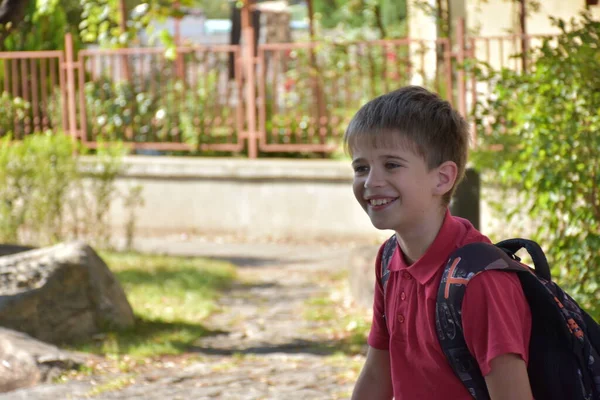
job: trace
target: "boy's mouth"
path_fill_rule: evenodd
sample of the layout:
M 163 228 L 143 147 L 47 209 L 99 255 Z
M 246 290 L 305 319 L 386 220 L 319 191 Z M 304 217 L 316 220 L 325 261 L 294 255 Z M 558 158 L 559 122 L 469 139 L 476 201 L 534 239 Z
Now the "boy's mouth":
M 368 204 L 372 207 L 378 209 L 384 208 L 384 207 L 397 200 L 397 198 L 378 198 L 374 199 L 370 199 L 368 200 Z

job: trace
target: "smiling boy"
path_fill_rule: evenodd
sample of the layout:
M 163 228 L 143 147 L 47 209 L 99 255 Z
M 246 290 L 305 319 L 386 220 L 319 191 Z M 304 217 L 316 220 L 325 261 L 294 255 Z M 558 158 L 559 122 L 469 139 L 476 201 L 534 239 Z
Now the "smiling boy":
M 352 159 L 354 174 L 353 190 L 356 198 L 376 228 L 393 230 L 397 241 L 389 266 L 390 276 L 384 293 L 381 283 L 381 259 L 385 244 L 381 246 L 376 261 L 376 278 L 372 325 L 368 340 L 369 347 L 365 364 L 356 383 L 352 400 L 396 399 L 405 400 L 473 399 L 471 395 L 453 371 L 441 348 L 436 334 L 435 315 L 436 296 L 444 267 L 451 252 L 471 242 L 490 242 L 466 220 L 452 216 L 448 208 L 453 192 L 464 174 L 469 144 L 469 125 L 450 105 L 435 94 L 419 87 L 409 86 L 374 99 L 360 109 L 349 124 L 344 140 Z M 531 313 L 517 276 L 513 273 L 487 271 L 472 279 L 466 291 L 462 309 L 463 330 L 467 346 L 477 361 L 492 400 L 519 400 L 532 398 L 527 371 L 528 352 L 531 329 Z

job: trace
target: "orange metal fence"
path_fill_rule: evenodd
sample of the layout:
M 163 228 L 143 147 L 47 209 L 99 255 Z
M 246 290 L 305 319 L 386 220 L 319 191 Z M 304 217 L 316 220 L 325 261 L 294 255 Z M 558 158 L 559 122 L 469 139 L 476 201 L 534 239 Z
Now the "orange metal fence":
M 462 114 L 468 115 L 479 93 L 488 89 L 459 66 L 469 58 L 486 62 L 497 68 L 507 66 L 520 71 L 527 67 L 528 58 L 514 56 L 540 44 L 543 36 L 513 36 L 478 38 L 468 38 L 461 23 L 453 45 L 449 39 L 430 41 L 405 39 L 353 42 L 264 44 L 255 49 L 251 46 L 203 46 L 178 48 L 174 57 L 168 57 L 163 48 L 139 48 L 74 51 L 72 37 L 66 34 L 66 51 L 0 53 L 0 83 L 4 113 L 0 126 L 0 136 L 11 132 L 16 139 L 44 129 L 61 129 L 92 149 L 101 141 L 120 140 L 134 148 L 162 151 L 185 151 L 245 153 L 252 158 L 264 153 L 282 152 L 327 153 L 339 148 L 344 129 L 353 113 L 369 99 L 406 84 L 419 84 L 434 90 L 454 104 Z
M 451 58 L 449 41 L 442 39 L 432 43 L 407 39 L 346 43 L 321 43 L 279 44 L 261 45 L 258 50 L 259 146 L 259 150 L 265 152 L 297 151 L 306 152 L 329 152 L 339 147 L 340 137 L 353 113 L 369 99 L 406 84 L 417 83 L 430 87 L 441 93 L 451 94 L 452 90 Z M 426 58 L 430 58 L 437 66 L 428 74 Z
M 86 145 L 95 146 L 101 137 L 105 140 L 118 139 L 130 144 L 134 147 L 161 150 L 191 150 L 240 152 L 244 147 L 242 82 L 239 70 L 239 48 L 235 46 L 177 48 L 178 57 L 174 60 L 167 59 L 163 49 L 153 48 L 102 50 L 84 50 L 79 52 L 80 64 L 78 78 L 78 110 L 81 138 Z M 229 71 L 230 59 L 233 70 Z
M 2 94 L 0 98 L 2 105 L 2 114 L 0 126 L 0 136 L 11 133 L 16 140 L 34 132 L 54 128 L 61 128 L 66 131 L 68 127 L 60 124 L 67 119 L 67 111 L 63 93 L 65 86 L 63 65 L 64 61 L 64 53 L 60 51 L 42 51 L 38 52 L 0 52 L 0 67 Z

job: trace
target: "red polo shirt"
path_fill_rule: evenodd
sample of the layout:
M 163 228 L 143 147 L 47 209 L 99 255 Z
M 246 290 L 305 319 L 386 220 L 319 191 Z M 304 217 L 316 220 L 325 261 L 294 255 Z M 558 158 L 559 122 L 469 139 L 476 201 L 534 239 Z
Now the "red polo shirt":
M 434 242 L 423 256 L 412 265 L 407 266 L 398 246 L 391 259 L 384 320 L 383 294 L 380 282 L 380 266 L 381 248 L 377 258 L 373 321 L 368 340 L 369 346 L 390 352 L 391 374 L 395 400 L 435 400 L 444 399 L 461 400 L 473 399 L 453 372 L 439 344 L 435 327 L 435 307 L 438 288 L 446 261 L 454 250 L 469 243 L 490 240 L 479 232 L 466 220 L 452 216 L 447 212 L 443 225 Z M 490 361 L 497 356 L 509 353 L 519 354 L 527 363 L 531 324 L 530 310 L 517 276 L 512 273 L 497 271 L 487 271 L 474 278 L 469 284 L 464 297 L 462 310 L 464 334 L 468 347 L 477 360 L 484 376 L 490 372 Z

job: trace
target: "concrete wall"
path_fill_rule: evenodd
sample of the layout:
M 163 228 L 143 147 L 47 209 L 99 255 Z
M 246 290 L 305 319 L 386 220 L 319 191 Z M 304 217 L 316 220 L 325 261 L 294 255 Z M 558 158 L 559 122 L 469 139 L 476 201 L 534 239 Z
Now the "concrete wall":
M 367 216 L 354 199 L 351 188 L 352 171 L 348 162 L 308 160 L 265 160 L 155 157 L 135 156 L 126 159 L 127 171 L 118 181 L 118 186 L 123 190 L 140 184 L 143 188 L 144 205 L 136 210 L 137 218 L 137 236 L 162 236 L 175 234 L 192 235 L 232 235 L 248 238 L 272 239 L 285 238 L 298 238 L 304 240 L 317 240 L 325 237 L 374 239 L 390 236 L 387 232 L 382 233 L 371 226 Z M 111 210 L 111 223 L 115 235 L 122 235 L 127 217 L 127 211 L 120 202 L 115 202 Z
M 372 227 L 367 216 L 354 199 L 351 188 L 352 172 L 349 161 L 313 160 L 249 160 L 245 159 L 133 156 L 126 158 L 126 173 L 117 180 L 118 188 L 124 192 L 136 185 L 141 186 L 144 205 L 135 210 L 137 221 L 136 237 L 163 237 L 172 235 L 195 236 L 225 235 L 247 240 L 292 239 L 307 242 L 324 239 L 339 241 L 359 239 L 364 244 L 378 243 L 390 235 L 391 231 L 379 231 Z M 113 238 L 123 237 L 129 215 L 122 201 L 114 201 L 110 214 Z M 494 218 L 487 203 L 483 201 L 481 207 L 481 229 L 487 233 L 497 232 L 502 236 L 509 235 L 506 224 Z M 489 198 L 494 195 L 493 189 L 485 188 L 481 191 Z

